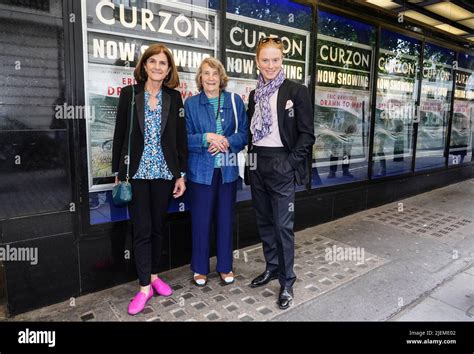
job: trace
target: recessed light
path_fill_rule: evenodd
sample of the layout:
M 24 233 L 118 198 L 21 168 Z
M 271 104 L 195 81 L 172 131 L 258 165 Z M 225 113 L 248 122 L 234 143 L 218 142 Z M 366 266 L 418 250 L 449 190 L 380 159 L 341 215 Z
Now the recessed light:
M 461 7 L 449 2 L 440 2 L 435 4 L 425 6 L 424 8 L 432 12 L 442 16 L 451 20 L 457 21 L 467 19 L 472 17 L 473 15 L 471 12 Z
M 434 26 L 437 28 L 455 35 L 461 35 L 466 34 L 468 33 L 460 29 L 447 24 L 441 24 Z

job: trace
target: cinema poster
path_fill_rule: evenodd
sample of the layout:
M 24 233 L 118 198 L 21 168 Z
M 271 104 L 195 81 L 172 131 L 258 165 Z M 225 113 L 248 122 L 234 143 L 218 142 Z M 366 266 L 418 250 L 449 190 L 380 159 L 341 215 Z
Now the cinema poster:
M 337 38 L 320 34 L 318 38 L 317 55 L 317 69 L 315 95 L 315 129 L 316 141 L 313 147 L 313 162 L 319 166 L 327 166 L 329 159 L 337 157 L 343 160 L 351 155 L 351 162 L 364 162 L 368 155 L 368 146 L 370 119 L 370 74 L 373 53 L 371 47 L 363 44 L 353 42 L 349 43 Z
M 184 100 L 197 92 L 195 81 L 195 73 L 202 60 L 209 56 L 217 57 L 218 18 L 216 10 L 207 8 L 207 2 L 193 4 L 155 0 L 140 1 L 140 6 L 127 6 L 110 1 L 82 0 L 83 38 L 86 106 L 91 106 L 94 113 L 87 121 L 87 131 L 89 191 L 99 191 L 111 189 L 113 184 L 113 178 L 111 169 L 112 147 L 116 110 L 121 88 L 127 85 L 134 84 L 133 71 L 142 53 L 153 43 L 163 43 L 172 51 L 180 77 L 180 90 Z
M 247 104 L 250 91 L 255 89 L 259 72 L 255 59 L 256 49 L 259 39 L 263 37 L 279 37 L 283 43 L 284 51 L 283 69 L 287 79 L 304 84 L 308 84 L 309 80 L 309 76 L 310 32 L 306 30 L 260 20 L 230 13 L 227 12 L 225 26 L 226 40 L 225 44 L 226 52 L 226 62 L 225 66 L 228 75 L 231 79 L 229 83 L 229 90 L 241 95 L 243 101 Z

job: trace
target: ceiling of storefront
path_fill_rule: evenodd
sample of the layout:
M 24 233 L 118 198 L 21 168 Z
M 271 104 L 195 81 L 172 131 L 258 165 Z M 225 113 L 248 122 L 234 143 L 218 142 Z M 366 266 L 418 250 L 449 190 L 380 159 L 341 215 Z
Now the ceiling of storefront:
M 474 42 L 474 0 L 452 0 L 448 1 L 440 0 L 364 0 L 359 2 L 373 5 L 409 18 L 452 34 Z
M 470 48 L 474 48 L 474 0 L 359 0 L 337 1 L 313 0 L 299 0 L 300 3 L 312 4 L 321 3 L 332 5 L 341 4 L 351 6 L 355 5 L 362 8 L 370 8 L 370 11 L 377 10 L 375 11 L 382 12 L 391 17 L 395 16 L 403 21 L 406 19 L 411 23 L 418 24 L 424 27 L 429 27 L 436 32 L 449 36 L 455 36 L 458 42 L 468 44 Z

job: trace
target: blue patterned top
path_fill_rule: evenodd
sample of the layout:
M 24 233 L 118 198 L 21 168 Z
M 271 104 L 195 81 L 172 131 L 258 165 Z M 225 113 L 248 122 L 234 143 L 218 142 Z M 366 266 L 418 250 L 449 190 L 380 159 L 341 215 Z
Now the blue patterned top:
M 211 103 L 213 107 L 214 117 L 218 116 L 217 117 L 216 122 L 216 129 L 215 133 L 221 135 L 223 135 L 223 131 L 221 118 L 222 106 L 224 99 L 224 93 L 221 93 L 220 97 L 210 98 L 208 98 L 209 102 Z M 222 164 L 222 153 L 219 153 L 214 156 L 214 168 L 220 168 Z M 207 134 L 203 134 L 203 146 L 208 147 L 209 145 L 207 142 Z M 219 106 L 219 102 L 218 100 L 222 101 L 221 102 L 220 107 L 220 112 L 218 113 L 217 111 Z
M 162 90 L 160 90 L 156 97 L 158 100 L 157 104 L 154 110 L 152 110 L 148 103 L 151 94 L 146 90 L 144 97 L 145 102 L 144 143 L 144 147 L 143 154 L 140 161 L 139 167 L 133 178 L 136 179 L 159 179 L 172 180 L 173 176 L 166 163 L 161 146 L 161 133 L 162 101 Z

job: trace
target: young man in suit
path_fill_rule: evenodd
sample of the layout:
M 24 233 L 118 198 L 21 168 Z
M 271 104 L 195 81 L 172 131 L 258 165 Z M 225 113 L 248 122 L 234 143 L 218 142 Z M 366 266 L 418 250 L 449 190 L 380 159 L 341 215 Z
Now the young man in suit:
M 296 277 L 293 269 L 294 261 L 294 212 L 295 184 L 305 184 L 309 177 L 308 155 L 315 140 L 313 124 L 313 109 L 308 89 L 304 86 L 286 79 L 283 68 L 283 44 L 280 38 L 268 37 L 260 39 L 257 47 L 256 60 L 260 73 L 256 89 L 249 94 L 248 118 L 250 122 L 249 153 L 256 154 L 256 166 L 250 169 L 250 180 L 253 203 L 257 218 L 257 224 L 262 242 L 266 265 L 266 270 L 251 282 L 252 287 L 262 286 L 275 279 L 279 279 L 280 287 L 278 302 L 280 309 L 287 309 L 293 303 L 293 287 Z

